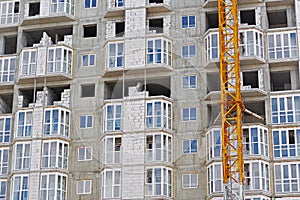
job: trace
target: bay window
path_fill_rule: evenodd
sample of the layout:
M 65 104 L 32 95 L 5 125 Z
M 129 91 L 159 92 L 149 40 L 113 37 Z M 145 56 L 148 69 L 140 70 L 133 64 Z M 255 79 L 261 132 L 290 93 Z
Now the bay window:
M 54 168 L 67 169 L 68 161 L 68 145 L 66 142 L 58 141 L 45 141 L 43 142 L 42 155 L 42 168 Z
M 222 171 L 222 163 L 215 163 L 208 166 L 208 193 L 209 195 L 213 193 L 220 192 L 224 191 L 223 190 Z
M 29 169 L 30 167 L 30 155 L 31 144 L 28 142 L 24 143 L 16 143 L 14 146 L 14 169 L 16 170 L 20 170 Z
M 32 130 L 33 110 L 22 110 L 17 112 L 17 117 L 18 122 L 17 131 L 16 137 L 26 137 L 31 136 Z
M 14 56 L 9 56 L 11 57 L 6 57 L 0 58 L 0 83 L 6 83 L 13 82 L 15 78 L 16 61 L 16 57 Z
M 22 51 L 21 71 L 21 75 L 35 75 L 36 73 L 37 55 L 37 49 L 26 49 Z
M 59 108 L 47 108 L 45 109 L 44 126 L 44 135 L 59 135 L 68 137 L 69 136 L 70 122 L 70 113 L 67 109 Z
M 117 169 L 111 170 L 113 169 L 106 169 L 102 174 L 102 189 L 103 195 L 101 195 L 105 198 L 120 198 L 121 196 L 121 170 Z
M 17 200 L 28 200 L 29 198 L 29 193 L 28 195 L 29 189 L 29 175 L 15 175 L 12 180 L 12 199 Z
M 108 131 L 117 131 L 122 130 L 122 105 L 120 104 L 108 104 L 110 105 L 106 105 L 105 110 L 105 118 L 104 116 L 105 122 L 105 130 Z
M 67 47 L 62 46 L 58 47 L 50 47 L 48 48 L 47 72 L 50 73 L 64 73 L 68 75 L 71 75 L 72 63 L 72 49 L 71 49 Z
M 3 25 L 11 24 L 15 24 L 19 22 L 19 1 L 5 1 L 0 3 L 0 18 L 1 16 L 0 24 Z
M 274 157 L 276 158 L 289 157 L 293 157 L 300 156 L 300 129 L 291 128 L 291 129 L 272 129 L 273 143 Z
M 41 200 L 50 200 L 54 199 L 59 200 L 64 200 L 66 199 L 67 183 L 67 176 L 59 173 L 49 173 L 45 174 L 41 174 L 40 199 Z
M 263 190 L 269 192 L 270 190 L 270 179 L 269 168 L 269 164 L 266 163 L 261 161 L 248 161 L 244 163 L 244 175 L 245 179 L 244 184 L 245 190 Z
M 146 151 L 147 161 L 151 162 L 152 161 L 160 161 L 171 162 L 172 142 L 172 137 L 166 134 L 155 134 L 151 135 L 147 135 L 146 138 Z
M 172 112 L 171 103 L 166 101 L 161 100 L 159 101 L 148 101 L 146 104 L 146 127 L 149 128 L 165 128 L 171 130 L 172 128 Z
M 299 162 L 297 163 L 288 163 L 274 164 L 274 168 L 275 168 L 274 172 L 275 182 L 275 191 L 279 193 L 289 193 L 294 192 L 299 193 L 300 191 L 300 164 Z
M 154 39 L 148 39 L 147 42 L 147 64 L 165 64 L 169 66 L 171 66 L 171 41 L 168 40 L 163 38 L 158 38 Z
M 8 165 L 9 153 L 9 149 L 7 148 L 0 148 L 0 175 L 4 175 L 8 173 Z
M 121 150 L 122 140 L 121 136 L 116 136 L 114 137 L 106 137 L 104 141 L 105 149 L 104 154 L 105 152 L 105 162 L 106 164 L 117 163 L 121 163 Z
M 107 53 L 108 57 L 107 66 L 108 69 L 115 68 L 124 67 L 124 42 L 117 42 L 113 43 L 109 43 L 107 49 Z
M 11 129 L 11 117 L 7 117 L 3 116 L 4 117 L 0 117 L 0 143 L 8 143 L 10 141 Z
M 51 0 L 51 12 L 52 14 L 57 13 L 64 13 L 72 15 L 74 15 L 74 0 Z
M 214 158 L 221 158 L 221 149 L 222 151 L 221 144 L 221 129 L 211 129 L 206 135 L 206 140 L 207 160 L 210 160 Z
M 218 33 L 214 33 L 212 32 L 207 35 L 204 40 L 206 53 L 206 62 L 209 62 L 211 60 L 220 58 L 219 57 L 219 37 Z
M 154 167 L 152 168 L 148 168 L 146 174 L 146 196 L 161 196 L 172 197 L 172 171 L 170 168 L 162 167 Z

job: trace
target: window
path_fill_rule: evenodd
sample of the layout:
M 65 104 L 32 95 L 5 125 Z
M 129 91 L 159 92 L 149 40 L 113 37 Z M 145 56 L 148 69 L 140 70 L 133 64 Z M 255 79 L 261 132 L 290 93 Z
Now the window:
M 222 173 L 222 165 L 221 163 L 216 164 L 216 163 L 209 166 L 208 167 L 208 193 L 209 195 L 216 192 L 222 192 L 223 188 Z
M 195 57 L 196 55 L 196 49 L 195 45 L 183 45 L 182 48 L 182 58 Z
M 243 130 L 243 151 L 244 155 L 254 156 L 256 155 L 257 156 L 261 155 L 262 156 L 268 157 L 268 133 L 266 128 L 258 126 L 252 126 L 248 127 L 244 127 Z
M 293 157 L 300 156 L 300 129 L 274 129 L 276 130 L 272 130 L 273 139 L 273 143 L 274 157 L 276 158 L 289 157 Z
M 80 180 L 78 181 L 77 182 L 77 194 L 91 194 L 92 180 Z
M 35 2 L 37 3 L 29 3 L 29 16 L 36 16 L 40 14 L 40 2 Z
M 40 191 L 41 193 L 40 200 L 50 200 L 54 199 L 59 200 L 66 200 L 66 192 L 67 178 L 65 175 L 57 173 L 51 173 L 47 174 L 41 174 L 41 186 Z
M 171 162 L 172 148 L 172 137 L 165 134 L 156 134 L 152 135 L 147 135 L 146 138 L 146 153 L 147 161 L 151 162 L 152 161 L 162 161 Z
M 11 129 L 11 117 L 0 117 L 0 142 L 2 143 L 6 143 L 10 141 Z
M 115 36 L 118 37 L 123 37 L 125 32 L 125 22 L 116 22 L 115 25 Z
M 34 75 L 36 74 L 36 70 L 37 54 L 37 50 L 35 49 L 26 49 L 22 51 L 22 62 L 21 75 Z
M 84 0 L 85 2 L 85 8 L 93 8 L 97 7 L 97 0 Z
M 70 117 L 70 113 L 68 110 L 60 108 L 48 108 L 45 110 L 44 125 L 44 135 L 59 135 L 68 137 L 69 135 Z
M 4 175 L 8 173 L 8 163 L 9 153 L 9 149 L 5 148 L 0 148 L 0 175 Z M 0 196 L 1 198 L 1 193 Z
M 147 64 L 165 64 L 169 66 L 171 66 L 171 42 L 165 39 L 161 39 L 157 38 L 158 39 L 151 39 L 147 40 Z
M 154 168 L 149 168 L 147 169 L 146 178 L 146 196 L 163 196 L 172 197 L 172 170 L 168 168 L 164 167 L 158 167 Z
M 243 56 L 257 56 L 261 58 L 262 59 L 264 58 L 263 51 L 263 35 L 261 32 L 254 30 L 241 30 L 240 32 L 239 30 L 239 35 L 240 41 L 239 45 L 240 55 Z
M 239 12 L 240 16 L 240 22 L 241 24 L 250 25 L 256 25 L 255 12 L 254 8 L 253 10 L 242 10 Z
M 92 160 L 92 147 L 79 147 L 78 150 L 78 161 L 83 161 Z
M 187 76 L 182 76 L 182 88 L 185 89 L 193 89 L 197 87 L 197 76 L 195 75 L 191 75 Z
M 104 142 L 105 144 L 105 162 L 106 164 L 115 163 L 120 163 L 121 161 L 121 152 L 122 138 L 117 136 L 115 137 L 109 137 L 105 138 Z
M 49 47 L 48 49 L 47 72 L 50 73 L 64 73 L 68 75 L 72 74 L 71 73 L 72 65 L 72 51 L 70 48 L 66 47 Z
M 244 178 L 245 176 L 244 186 L 245 190 L 263 190 L 269 192 L 270 190 L 270 182 L 269 165 L 261 161 L 249 161 L 244 164 Z
M 187 188 L 197 188 L 198 186 L 198 174 L 183 174 L 182 177 L 182 187 L 186 189 Z
M 296 32 L 294 31 L 289 32 L 286 31 L 284 32 L 269 33 L 268 36 L 268 45 L 269 59 L 274 60 L 278 59 L 295 58 L 298 56 L 297 49 L 297 47 Z
M 13 82 L 15 77 L 16 61 L 16 57 L 14 56 L 12 57 L 8 57 L 0 58 L 0 83 L 6 83 Z
M 277 28 L 288 27 L 287 18 L 287 12 L 289 12 L 285 9 L 281 10 L 278 9 L 274 10 L 267 10 L 268 24 L 270 29 L 275 28 Z
M 122 129 L 122 105 L 118 104 L 112 104 L 110 105 L 106 105 L 105 110 L 105 130 L 108 131 L 117 131 Z
M 95 84 L 84 84 L 82 85 L 81 86 L 81 96 L 82 98 L 89 97 L 95 97 Z
M 82 58 L 82 66 L 85 67 L 93 67 L 95 66 L 96 56 L 95 54 L 85 54 L 87 55 L 83 55 Z
M 29 143 L 17 143 L 14 145 L 15 157 L 14 162 L 15 160 L 14 169 L 16 170 L 29 169 L 30 165 L 30 148 L 31 144 Z
M 29 195 L 28 195 L 29 177 L 28 175 L 16 175 L 15 177 L 14 175 L 12 182 L 13 184 L 12 189 L 13 187 L 13 191 L 12 195 L 13 195 L 12 199 L 17 200 L 27 200 Z
M 1 180 L 0 178 L 0 199 L 2 200 L 6 200 L 6 196 L 7 182 L 6 180 Z
M 51 13 L 60 13 L 74 15 L 74 0 L 61 0 L 59 1 L 55 0 L 51 0 Z
M 221 129 L 211 129 L 206 135 L 206 139 L 207 145 L 206 143 L 207 155 L 207 160 L 211 160 L 213 158 L 217 158 L 221 157 L 221 149 L 222 151 L 221 144 Z
M 277 97 L 275 96 L 271 98 L 272 112 L 272 122 L 273 124 L 286 123 L 300 122 L 300 96 L 295 96 L 289 95 L 291 96 L 279 96 Z
M 115 43 L 109 43 L 108 46 L 108 55 L 107 68 L 112 68 L 123 67 L 124 65 L 124 43 L 122 42 L 119 42 Z
M 198 141 L 195 139 L 191 139 L 193 140 L 183 140 L 183 153 L 186 154 L 197 153 L 198 149 Z
M 192 121 L 196 120 L 196 108 L 183 108 L 183 121 Z
M 93 116 L 89 115 L 83 115 L 85 116 L 80 116 L 80 127 L 81 129 L 88 128 L 92 128 L 93 126 Z
M 42 157 L 42 168 L 54 168 L 67 169 L 68 161 L 68 144 L 64 142 L 60 141 L 45 141 L 43 142 Z
M 150 101 L 152 102 L 147 102 L 146 125 L 146 127 L 149 128 L 165 128 L 171 130 L 172 128 L 172 112 L 171 103 L 166 101 Z
M 210 62 L 208 61 L 219 58 L 219 37 L 218 33 L 209 33 L 204 39 L 206 54 L 206 62 Z
M 182 28 L 191 28 L 196 26 L 196 16 L 194 15 L 190 15 L 192 16 L 182 16 Z
M 32 119 L 33 115 L 32 110 L 27 110 L 25 111 L 18 111 L 17 116 L 18 114 L 18 124 L 17 133 L 16 137 L 26 137 L 31 136 L 32 130 Z
M 94 24 L 90 25 L 84 25 L 83 28 L 84 34 L 83 36 L 84 38 L 97 37 L 97 24 Z
M 0 24 L 2 25 L 9 24 L 13 24 L 18 23 L 19 19 L 19 2 L 17 1 L 7 1 L 5 2 L 1 2 L 0 5 L 0 18 L 1 16 Z
M 120 198 L 121 194 L 121 171 L 117 169 L 113 170 L 111 170 L 105 169 L 102 175 L 102 185 L 103 197 L 106 198 Z
M 281 164 L 274 164 L 275 170 L 274 169 L 275 176 L 274 174 L 275 180 L 275 191 L 278 192 L 282 193 L 282 192 L 286 193 L 287 192 L 300 192 L 299 183 L 300 185 L 300 163 L 283 163 Z

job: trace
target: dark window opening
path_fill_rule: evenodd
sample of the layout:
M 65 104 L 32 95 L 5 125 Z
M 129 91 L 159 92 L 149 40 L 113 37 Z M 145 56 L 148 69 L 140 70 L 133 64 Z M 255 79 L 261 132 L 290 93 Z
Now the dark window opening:
M 19 13 L 19 2 L 15 2 L 14 11 L 14 13 Z
M 8 94 L 8 93 L 6 94 L 0 94 L 0 112 L 1 114 L 10 113 L 12 112 L 13 96 L 13 94 Z
M 207 88 L 208 86 L 207 91 L 208 93 L 214 91 L 220 91 L 220 75 L 217 73 L 207 73 Z
M 291 82 L 290 71 L 282 71 L 278 72 L 271 72 L 271 90 L 273 91 L 290 90 L 291 90 Z
M 267 14 L 269 26 L 269 28 L 274 28 L 287 27 L 287 15 L 286 10 L 278 10 L 276 11 L 268 11 Z
M 254 25 L 256 24 L 255 14 L 255 10 L 246 10 L 244 11 L 240 11 L 240 20 L 241 24 Z
M 116 24 L 115 33 L 116 37 L 123 37 L 124 36 L 125 28 L 125 22 L 116 22 Z
M 40 14 L 40 3 L 39 2 L 37 3 L 30 3 L 29 6 L 29 16 L 35 16 Z
M 295 144 L 295 134 L 294 130 L 290 130 L 288 131 L 289 135 L 289 144 Z
M 157 33 L 163 33 L 163 20 L 162 18 L 160 19 L 150 19 L 149 22 L 149 30 L 151 31 L 155 31 Z
M 84 30 L 84 38 L 95 37 L 97 37 L 97 25 L 95 24 L 91 25 L 87 25 L 83 26 Z
M 217 12 L 215 13 L 206 13 L 206 28 L 207 26 L 206 30 L 207 30 L 211 28 L 218 28 L 219 25 L 218 20 L 218 14 Z
M 149 0 L 149 3 L 163 3 L 163 0 Z
M 251 88 L 259 88 L 258 73 L 258 71 L 252 71 L 250 72 L 242 72 L 243 76 L 243 86 L 251 86 Z
M 94 97 L 95 95 L 95 84 L 91 84 L 87 85 L 81 85 L 81 97 Z
M 258 101 L 253 103 L 244 102 L 246 108 L 252 112 L 258 115 L 263 118 L 265 118 L 265 103 L 262 101 Z M 265 123 L 265 121 L 263 121 L 260 119 L 246 112 L 243 112 L 243 123 Z
M 15 54 L 17 51 L 17 36 L 11 36 L 9 37 L 4 37 L 4 43 L 5 47 L 4 50 L 4 54 Z

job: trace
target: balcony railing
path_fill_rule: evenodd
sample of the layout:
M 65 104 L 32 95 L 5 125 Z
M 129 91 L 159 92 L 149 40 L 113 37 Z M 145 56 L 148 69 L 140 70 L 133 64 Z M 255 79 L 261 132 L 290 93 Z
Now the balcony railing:
M 240 54 L 242 58 L 249 57 L 255 57 L 261 60 L 264 60 L 264 56 L 263 51 L 264 53 L 263 40 L 263 35 L 261 31 L 254 29 L 244 29 L 239 31 L 240 42 L 239 45 Z M 205 43 L 206 57 L 206 61 L 207 63 L 211 62 L 218 61 L 219 57 L 219 33 L 215 30 L 210 32 L 209 32 L 204 39 Z
M 269 32 L 267 36 L 268 36 L 268 54 L 269 60 L 283 60 L 297 58 L 298 56 L 297 34 L 296 30 L 292 31 L 284 31 L 278 32 L 280 31 L 273 32 Z
M 72 69 L 73 51 L 71 48 L 63 45 L 59 45 L 55 46 L 51 46 L 47 48 L 46 52 L 46 56 L 41 53 L 38 48 L 29 48 L 23 49 L 22 53 L 21 53 L 20 76 L 24 76 L 47 75 L 55 73 L 68 75 L 72 75 Z M 44 69 L 37 71 L 37 67 L 38 67 L 37 63 L 39 63 L 39 67 L 43 69 L 43 64 L 45 65 Z M 47 56 L 47 60 L 43 59 Z M 42 71 L 43 73 L 39 72 Z M 42 66 L 41 64 L 42 61 Z
M 0 25 L 2 25 L 17 24 L 19 21 L 19 2 L 17 1 L 5 1 L 0 3 L 0 18 L 1 16 Z
M 13 83 L 15 78 L 16 60 L 16 56 L 2 56 L 4 57 L 0 57 L 0 84 L 3 83 Z

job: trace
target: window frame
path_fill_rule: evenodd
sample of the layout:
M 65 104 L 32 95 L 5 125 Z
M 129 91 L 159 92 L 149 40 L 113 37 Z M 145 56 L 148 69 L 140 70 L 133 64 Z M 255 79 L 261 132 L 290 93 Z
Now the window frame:
M 31 151 L 31 142 L 19 142 L 14 144 L 14 163 L 14 170 L 21 170 L 30 169 Z M 22 152 L 20 153 L 22 154 L 17 157 L 17 149 L 20 145 L 22 146 L 21 150 Z M 22 165 L 19 167 L 17 167 L 17 163 L 19 159 L 19 165 Z M 29 152 L 26 152 L 27 151 Z
M 155 162 L 159 161 L 168 162 L 172 162 L 172 136 L 167 134 L 161 133 L 155 133 L 157 134 L 152 134 L 146 135 L 146 158 L 147 162 Z M 148 142 L 148 138 L 152 138 L 152 143 Z
M 95 67 L 96 65 L 96 54 L 83 54 L 81 57 L 81 66 L 84 67 Z M 85 59 L 83 58 L 87 57 L 86 66 L 85 63 Z M 91 62 L 93 59 L 93 64 L 91 64 Z
M 17 195 L 17 199 L 18 199 L 22 200 L 25 195 L 25 199 L 27 199 L 29 195 L 29 180 L 30 182 L 29 174 L 20 174 L 18 175 L 14 175 L 12 179 L 12 198 L 15 199 L 15 195 Z M 16 186 L 16 178 L 20 179 L 19 182 L 20 182 L 19 186 Z M 20 187 L 21 186 L 23 187 Z
M 10 162 L 9 157 L 9 148 L 0 148 L 0 175 L 4 175 L 8 174 L 8 166 Z M 1 186 L 0 188 L 1 190 Z
M 6 200 L 7 190 L 7 180 L 5 179 L 0 179 L 0 199 Z M 4 186 L 1 184 L 6 184 Z M 4 189 L 4 191 L 1 190 Z
M 59 73 L 63 73 L 69 75 L 73 74 L 72 73 L 72 69 L 73 51 L 71 48 L 64 46 L 49 46 L 47 50 L 47 73 L 52 74 Z M 49 53 L 52 52 L 54 53 Z
M 106 169 L 101 173 L 102 177 L 102 181 L 101 179 L 102 185 L 102 194 L 104 199 L 107 198 L 120 198 L 121 196 L 122 177 L 122 173 L 121 169 L 120 169 L 114 168 L 116 169 Z M 107 178 L 107 174 L 110 173 L 111 173 L 111 185 L 106 186 Z M 111 194 L 112 195 L 107 196 L 107 189 L 109 189 L 112 191 Z M 115 192 L 117 187 L 118 189 L 118 194 L 120 195 L 115 196 Z M 118 173 L 119 178 L 116 178 L 116 174 Z
M 104 160 L 106 164 L 117 164 L 122 162 L 122 136 L 108 136 L 104 138 Z M 108 142 L 111 140 L 111 143 Z M 119 140 L 121 141 L 116 141 Z M 120 143 L 117 143 L 118 142 Z
M 181 48 L 181 58 L 185 59 L 190 58 L 195 58 L 197 54 L 197 52 L 196 45 L 194 44 L 188 44 L 186 45 L 182 45 Z M 184 52 L 185 52 L 184 48 L 187 48 L 187 53 L 185 56 Z M 191 52 L 194 47 L 194 54 L 191 54 Z
M 185 154 L 197 154 L 198 152 L 198 139 L 185 139 L 187 140 L 182 140 L 182 153 Z M 193 147 L 191 146 L 193 146 L 193 142 L 196 142 L 196 151 L 193 151 Z M 188 144 L 188 151 L 185 150 L 185 145 L 186 141 Z
M 70 126 L 71 114 L 70 110 L 64 108 L 58 107 L 53 107 L 48 108 L 45 108 L 44 111 L 44 128 L 43 135 L 46 136 L 54 136 L 69 137 L 70 131 Z M 54 113 L 54 111 L 57 111 L 57 122 L 56 119 L 53 117 L 56 117 Z M 50 113 L 49 115 L 46 113 Z M 49 120 L 48 118 L 49 116 Z
M 106 104 L 104 108 L 104 131 L 122 131 L 123 127 L 123 107 L 122 103 L 114 103 L 110 104 Z M 110 108 L 112 108 L 112 114 L 109 113 Z M 109 123 L 112 123 L 110 126 Z
M 17 67 L 16 64 L 16 57 L 14 56 L 7 56 L 0 58 L 0 83 L 13 83 L 15 79 L 15 71 Z
M 43 200 L 51 200 L 51 198 L 49 196 L 49 190 L 54 190 L 54 198 L 60 200 L 66 200 L 67 192 L 67 185 L 68 179 L 67 175 L 60 173 L 41 173 L 40 178 L 40 189 L 39 187 L 40 193 L 40 199 Z M 50 178 L 53 177 L 54 175 L 54 186 L 53 188 L 49 188 L 50 182 Z M 46 181 L 44 182 L 46 185 L 46 187 L 44 187 L 43 182 L 43 178 L 46 177 Z M 43 192 L 46 192 L 46 199 L 44 198 L 43 197 Z M 61 187 L 58 187 L 59 186 Z
M 27 48 L 22 51 L 21 65 L 20 76 L 25 76 L 36 75 L 36 71 L 37 63 L 38 52 L 36 48 Z M 25 60 L 25 55 L 23 54 L 27 53 L 28 51 L 28 60 Z
M 299 156 L 300 156 L 300 129 L 298 128 L 278 128 L 276 129 L 272 129 L 272 137 L 273 151 L 274 159 L 291 158 L 295 158 Z M 290 137 L 290 131 L 293 131 L 294 135 L 293 138 Z M 275 139 L 275 134 L 276 132 L 278 135 Z M 278 142 L 274 140 L 274 139 L 278 140 Z M 294 141 L 294 143 L 290 143 Z M 293 154 L 292 152 L 294 152 L 294 156 Z
M 33 110 L 19 110 L 16 115 L 17 119 L 17 123 L 16 121 L 17 127 L 16 125 L 17 129 L 15 134 L 15 138 L 20 137 L 30 137 L 32 133 L 33 117 Z M 23 112 L 24 117 L 25 118 L 21 120 L 24 122 L 20 124 L 20 116 Z M 31 114 L 31 119 L 30 117 Z
M 82 129 L 89 129 L 93 128 L 94 122 L 93 118 L 95 117 L 92 115 L 80 115 L 79 118 L 79 128 Z M 89 127 L 89 118 L 91 118 L 90 121 L 91 119 L 91 124 Z M 82 121 L 84 117 L 84 122 L 85 122 L 82 127 L 81 124 L 82 126 Z
M 181 83 L 182 89 L 186 90 L 187 89 L 197 89 L 197 75 L 184 75 L 186 76 L 181 76 Z M 191 82 L 191 78 L 194 77 L 195 81 L 195 85 L 191 84 L 192 80 Z M 186 80 L 185 82 L 184 78 L 185 79 L 187 78 L 187 85 L 185 85 Z
M 97 8 L 97 0 L 84 0 L 84 8 L 86 9 Z M 88 3 L 88 7 L 87 5 Z
M 109 42 L 107 45 L 106 52 L 107 50 L 106 63 L 106 69 L 113 69 L 124 68 L 125 64 L 125 45 L 124 41 L 118 41 L 114 42 Z M 111 50 L 111 49 L 113 45 L 115 49 Z M 119 64 L 120 62 L 120 66 Z
M 193 121 L 197 121 L 197 110 L 199 110 L 195 107 L 186 107 L 182 109 L 182 121 L 185 122 Z M 192 114 L 191 110 L 192 110 L 194 111 L 195 109 L 195 116 L 191 116 L 191 112 Z M 185 111 L 188 111 L 188 115 L 187 118 L 184 117 L 185 113 L 184 115 Z
M 153 65 L 160 64 L 164 64 L 170 66 L 168 67 L 172 67 L 172 43 L 171 41 L 161 37 L 154 37 L 156 38 L 147 39 L 146 44 L 146 64 L 148 65 L 155 64 Z
M 88 179 L 84 180 L 77 180 L 76 183 L 76 194 L 79 195 L 91 194 L 92 192 L 92 179 Z M 78 192 L 81 191 L 79 188 L 79 186 L 82 184 L 82 192 Z M 85 187 L 87 186 L 90 188 Z
M 167 167 L 149 167 L 147 168 L 146 169 L 145 179 L 146 191 L 146 197 L 152 196 L 157 197 L 163 197 L 163 196 L 172 198 L 172 187 L 173 189 L 172 182 L 173 176 L 173 171 L 171 168 Z M 167 187 L 165 191 L 164 189 L 165 185 Z M 160 192 L 158 189 L 158 191 L 155 189 L 160 188 Z
M 77 161 L 88 161 L 92 160 L 93 156 L 93 148 L 90 146 L 81 146 L 83 147 L 78 147 L 77 153 L 78 153 Z M 80 156 L 80 152 L 82 149 L 84 153 L 83 158 L 84 159 L 79 158 L 82 156 Z M 87 157 L 88 153 L 86 152 L 89 152 L 90 156 L 90 158 Z
M 0 128 L 0 143 L 9 143 L 10 141 L 11 136 L 12 132 L 12 117 L 10 116 L 1 116 L 0 119 L 1 122 L 3 119 L 3 126 L 1 130 Z M 9 125 L 6 124 L 9 123 Z M 9 127 L 7 127 L 8 125 Z M 9 128 L 9 130 L 7 129 Z
M 41 168 L 48 169 L 52 168 L 59 169 L 68 169 L 68 165 L 69 147 L 69 143 L 65 142 L 61 140 L 44 140 L 42 143 L 42 147 L 41 164 Z
M 164 129 L 172 130 L 172 117 L 173 119 L 172 112 L 172 103 L 168 101 L 164 100 L 149 100 L 147 101 L 146 102 L 146 128 L 149 129 L 163 128 Z
M 185 189 L 198 188 L 198 173 L 188 173 L 190 174 L 185 173 L 183 174 L 182 175 L 182 188 Z M 184 180 L 185 180 L 184 177 L 187 176 L 188 178 L 188 182 L 187 187 L 185 187 Z M 193 177 L 191 176 L 196 176 L 196 184 L 192 184 Z
M 274 189 L 276 193 L 293 193 L 298 192 L 299 194 L 300 188 L 300 162 L 290 162 L 286 163 L 275 163 L 274 166 L 274 183 L 275 181 Z M 295 191 L 292 187 L 296 185 L 297 189 Z M 293 165 L 294 167 L 295 165 L 294 170 L 292 168 Z M 280 172 L 280 174 L 277 174 L 277 172 Z M 292 170 L 294 171 L 295 172 L 292 172 Z M 279 175 L 279 179 L 278 177 Z
M 0 24 L 3 25 L 15 24 L 19 22 L 20 8 L 20 2 L 18 1 L 5 1 L 0 3 L 0 8 L 1 12 L 0 15 L 1 21 L 0 19 Z M 17 2 L 18 4 L 18 12 L 15 12 L 16 4 Z M 4 4 L 6 4 L 5 6 L 6 8 L 4 13 L 2 13 Z M 10 4 L 11 6 L 11 7 L 9 6 Z M 2 21 L 3 20 L 5 21 Z
M 183 29 L 192 28 L 196 28 L 196 23 L 197 25 L 196 19 L 196 15 L 185 15 L 181 16 L 181 28 Z M 190 18 L 194 17 L 192 18 L 194 18 L 194 24 L 191 24 L 190 22 Z M 186 20 L 187 24 L 185 25 L 184 26 L 184 22 L 183 18 L 187 18 L 187 22 Z
M 223 192 L 223 178 L 222 163 L 211 163 L 207 168 L 207 180 L 208 188 L 207 186 L 208 194 L 209 195 L 216 193 Z M 220 169 L 215 169 L 218 167 Z M 219 185 L 218 186 L 218 187 L 215 186 Z

